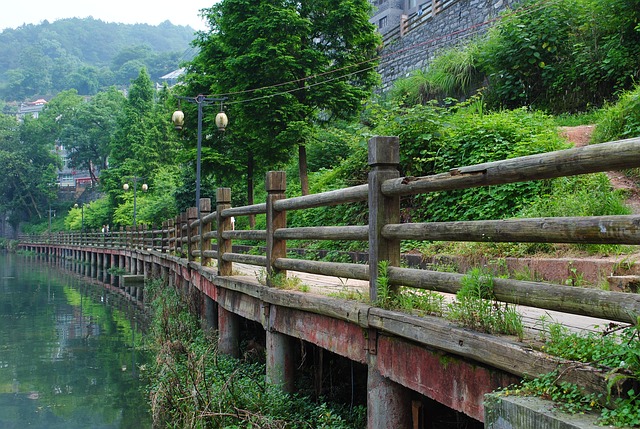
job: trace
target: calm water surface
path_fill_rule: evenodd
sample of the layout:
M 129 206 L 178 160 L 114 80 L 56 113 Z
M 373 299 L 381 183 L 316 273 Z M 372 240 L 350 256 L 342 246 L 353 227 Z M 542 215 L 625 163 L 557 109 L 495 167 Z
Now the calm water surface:
M 141 330 L 141 316 L 134 306 L 107 287 L 73 273 L 74 269 L 109 281 L 108 277 L 79 265 L 71 265 L 67 262 L 52 263 L 25 256 L 0 254 L 0 429 L 41 428 L 45 429 L 104 428 L 151 428 L 148 406 L 140 373 L 148 357 L 140 352 Z

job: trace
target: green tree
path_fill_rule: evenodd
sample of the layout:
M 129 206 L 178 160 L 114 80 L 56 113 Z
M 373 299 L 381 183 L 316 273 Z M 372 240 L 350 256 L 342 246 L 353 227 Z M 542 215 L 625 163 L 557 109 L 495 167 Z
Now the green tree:
M 252 199 L 252 180 L 255 170 L 263 171 L 290 160 L 297 146 L 303 194 L 308 192 L 306 173 L 306 145 L 315 125 L 337 118 L 350 117 L 358 112 L 378 78 L 373 60 L 380 41 L 373 25 L 368 22 L 370 5 L 366 0 L 349 0 L 338 2 L 327 0 L 311 0 L 302 3 L 278 0 L 224 0 L 205 11 L 211 31 L 200 33 L 194 43 L 201 53 L 189 64 L 185 90 L 189 93 L 231 93 L 228 108 L 232 129 L 216 151 L 244 165 L 250 204 Z
M 111 140 L 119 126 L 125 100 L 124 96 L 113 87 L 107 91 L 99 93 L 87 103 L 80 104 L 73 112 L 69 121 L 65 121 L 65 125 L 60 134 L 60 141 L 68 151 L 70 167 L 85 169 L 89 171 L 94 184 L 97 184 L 97 170 L 106 170 Z
M 26 117 L 23 123 L 19 125 L 15 118 L 1 114 L 0 119 L 0 162 L 3 167 L 3 173 L 0 177 L 0 208 L 3 212 L 8 213 L 10 222 L 15 226 L 21 221 L 36 217 L 43 218 L 47 206 L 56 198 L 56 171 L 59 166 L 59 160 L 52 151 L 53 146 L 47 141 L 40 138 L 39 126 L 38 121 L 30 117 Z
M 156 187 L 155 181 L 160 170 L 167 166 L 175 165 L 178 158 L 178 143 L 172 130 L 170 120 L 171 113 L 166 90 L 156 92 L 148 74 L 143 68 L 130 87 L 127 99 L 123 103 L 122 114 L 118 116 L 118 122 L 109 144 L 109 167 L 101 173 L 101 186 L 108 195 L 114 208 L 121 204 L 126 203 L 129 198 L 122 190 L 123 183 L 129 181 L 132 176 L 143 178 L 152 192 Z M 162 211 L 171 211 L 171 208 L 167 209 L 167 203 L 158 204 Z M 148 214 L 150 220 L 157 220 L 155 214 Z

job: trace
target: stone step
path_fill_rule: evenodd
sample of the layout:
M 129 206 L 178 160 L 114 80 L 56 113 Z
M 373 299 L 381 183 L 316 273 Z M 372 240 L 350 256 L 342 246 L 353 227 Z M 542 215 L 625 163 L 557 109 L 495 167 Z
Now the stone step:
M 637 293 L 640 289 L 640 275 L 612 275 L 607 277 L 608 282 L 610 287 L 610 290 L 615 291 L 630 292 Z

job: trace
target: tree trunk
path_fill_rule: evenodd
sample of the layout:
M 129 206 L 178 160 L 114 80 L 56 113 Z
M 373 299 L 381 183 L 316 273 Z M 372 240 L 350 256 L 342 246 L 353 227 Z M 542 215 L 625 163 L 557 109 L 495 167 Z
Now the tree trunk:
M 307 161 L 306 146 L 303 145 L 299 145 L 299 176 L 301 187 L 302 195 L 309 195 L 309 187 L 307 169 Z
M 254 205 L 254 160 L 253 155 L 250 151 L 248 155 L 247 166 L 247 201 L 248 205 Z M 255 215 L 249 215 L 249 224 L 251 229 L 255 229 Z

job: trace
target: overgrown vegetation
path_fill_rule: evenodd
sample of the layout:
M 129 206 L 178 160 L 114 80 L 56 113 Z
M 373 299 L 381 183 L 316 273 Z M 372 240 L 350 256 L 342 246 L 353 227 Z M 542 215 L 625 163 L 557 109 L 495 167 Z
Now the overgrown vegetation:
M 598 124 L 594 134 L 593 142 L 597 143 L 640 136 L 640 86 L 636 85 L 634 89 L 623 94 L 620 98 L 617 103 L 607 106 L 602 110 Z
M 450 304 L 447 317 L 465 326 L 481 332 L 500 334 L 514 335 L 522 340 L 524 334 L 524 330 L 521 316 L 516 311 L 515 306 L 498 301 L 493 294 L 493 275 L 489 272 L 480 268 L 473 268 L 461 279 L 461 287 L 456 296 L 456 301 Z
M 618 325 L 612 324 L 603 328 L 600 332 L 576 333 L 559 324 L 549 324 L 543 332 L 543 350 L 552 355 L 579 362 L 587 363 L 595 367 L 602 368 L 609 372 L 609 389 L 608 396 L 592 394 L 587 394 L 576 386 L 566 382 L 559 382 L 560 376 L 557 372 L 549 373 L 535 379 L 526 381 L 518 386 L 508 388 L 504 393 L 540 396 L 558 403 L 560 408 L 568 412 L 577 413 L 594 410 L 600 410 L 600 424 L 619 427 L 640 427 L 640 392 L 637 387 L 640 382 L 640 332 L 637 325 Z M 614 385 L 621 381 L 630 381 L 631 387 L 625 392 L 611 391 Z M 612 394 L 621 395 L 613 401 Z M 607 403 L 606 407 L 601 405 Z
M 392 288 L 389 282 L 388 273 L 389 264 L 388 261 L 380 261 L 378 267 L 377 290 L 377 299 L 373 304 L 381 308 L 388 309 L 398 310 L 416 314 L 442 316 L 445 306 L 444 296 L 434 291 L 420 291 L 410 288 Z
M 395 95 L 402 95 L 407 102 L 413 103 L 435 98 L 470 96 L 472 89 L 481 88 L 490 109 L 527 106 L 554 113 L 562 113 L 586 111 L 615 99 L 620 92 L 631 88 L 639 77 L 640 32 L 638 28 L 640 13 L 634 0 L 564 0 L 549 2 L 529 0 L 522 3 L 513 11 L 507 11 L 499 22 L 487 34 L 467 43 L 443 50 L 429 65 L 428 71 L 420 71 L 396 85 Z
M 179 428 L 189 427 L 194 428 L 332 428 L 341 429 L 365 427 L 365 413 L 362 407 L 347 408 L 314 401 L 308 398 L 283 393 L 280 388 L 265 383 L 265 365 L 242 361 L 218 354 L 215 348 L 216 340 L 199 328 L 199 321 L 189 309 L 194 306 L 190 296 L 156 283 L 148 287 L 149 296 L 153 298 L 154 319 L 152 328 L 153 348 L 156 358 L 149 375 L 150 385 L 149 391 L 153 417 L 154 427 Z
M 388 272 L 389 266 L 388 261 L 380 261 L 378 267 L 377 290 L 377 299 L 373 304 L 381 308 L 398 310 L 416 314 L 443 316 L 464 326 L 482 332 L 496 334 L 515 335 L 521 340 L 524 335 L 524 328 L 521 316 L 517 313 L 515 306 L 500 302 L 495 297 L 493 293 L 493 274 L 486 270 L 479 268 L 472 269 L 461 279 L 461 287 L 456 296 L 456 300 L 447 304 L 444 296 L 438 292 L 418 290 L 400 287 L 392 288 L 389 282 Z

